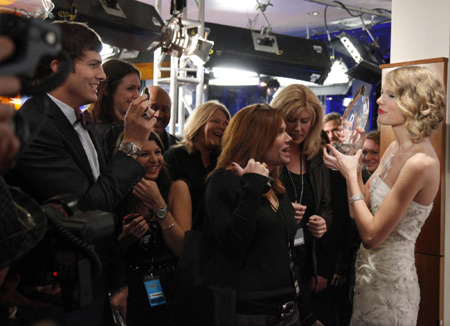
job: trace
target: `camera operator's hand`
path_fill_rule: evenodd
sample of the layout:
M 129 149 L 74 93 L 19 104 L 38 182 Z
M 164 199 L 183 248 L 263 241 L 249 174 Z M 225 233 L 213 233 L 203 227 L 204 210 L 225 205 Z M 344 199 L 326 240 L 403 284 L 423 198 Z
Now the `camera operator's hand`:
M 11 126 L 11 121 L 15 114 L 14 108 L 10 105 L 0 104 L 0 172 L 4 170 L 10 163 L 12 159 L 16 156 L 20 148 L 20 142 Z
M 16 273 L 11 273 L 6 279 L 3 284 L 0 288 L 0 307 L 12 307 L 29 306 L 44 307 L 50 304 L 33 300 L 26 297 L 20 293 L 16 289 L 20 281 L 20 275 Z
M 15 96 L 20 90 L 21 86 L 20 81 L 17 77 L 11 76 L 0 76 L 0 96 Z M 13 41 L 9 38 L 4 36 L 0 36 L 0 63 L 6 59 L 11 56 L 14 52 L 15 47 Z

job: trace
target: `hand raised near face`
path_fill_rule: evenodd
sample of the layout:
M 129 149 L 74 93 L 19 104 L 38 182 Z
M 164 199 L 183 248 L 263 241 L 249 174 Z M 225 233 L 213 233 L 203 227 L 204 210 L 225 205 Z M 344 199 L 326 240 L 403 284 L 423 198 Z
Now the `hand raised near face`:
M 353 173 L 357 173 L 360 169 L 360 164 L 362 157 L 362 151 L 360 148 L 355 155 L 346 155 L 341 153 L 332 146 L 327 144 L 327 147 L 323 149 L 323 156 L 324 162 L 327 167 L 335 170 L 339 170 L 346 180 Z M 330 154 L 328 154 L 327 149 L 330 150 Z
M 160 192 L 157 184 L 155 181 L 149 180 L 142 178 L 134 188 L 133 195 L 144 203 L 146 206 L 150 207 L 154 210 L 165 206 L 165 202 Z
M 266 164 L 253 160 L 255 159 L 250 159 L 244 169 L 238 163 L 232 162 L 232 166 L 233 166 L 235 172 L 240 176 L 247 173 L 254 173 L 262 175 L 268 177 L 269 175 L 269 171 Z
M 150 101 L 148 100 L 148 96 L 144 94 L 135 99 L 130 105 L 125 116 L 124 125 L 124 137 L 123 142 L 133 142 L 137 147 L 142 148 L 149 137 L 151 131 L 158 119 L 154 116 L 156 112 L 150 108 Z

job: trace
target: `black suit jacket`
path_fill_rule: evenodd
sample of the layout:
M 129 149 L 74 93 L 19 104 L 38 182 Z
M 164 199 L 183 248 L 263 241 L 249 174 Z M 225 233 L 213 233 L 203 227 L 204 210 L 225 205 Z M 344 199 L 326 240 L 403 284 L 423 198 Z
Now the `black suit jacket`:
M 78 199 L 78 206 L 81 211 L 98 210 L 113 212 L 120 201 L 131 191 L 133 187 L 145 174 L 145 170 L 139 162 L 121 152 L 117 153 L 108 164 L 94 127 L 89 132 L 97 152 L 99 161 L 100 173 L 99 179 L 95 180 L 84 149 L 75 130 L 62 111 L 48 96 L 44 96 L 29 99 L 18 112 L 29 126 L 32 137 L 27 143 L 14 169 L 9 172 L 7 176 L 8 183 L 19 187 L 39 202 L 59 194 L 68 193 L 74 194 Z M 78 318 L 86 325 L 98 325 L 98 315 L 101 317 L 105 299 L 105 275 L 112 291 L 126 285 L 126 273 L 122 255 L 116 240 L 111 237 L 96 245 L 96 250 L 103 262 L 103 269 L 105 273 L 99 281 L 93 280 L 94 286 L 94 304 L 98 307 L 94 309 L 85 308 L 87 314 L 79 314 L 69 317 L 70 321 L 76 324 Z M 67 324 L 69 320 L 65 317 L 63 324 Z M 93 315 L 97 315 L 96 321 Z
M 95 181 L 88 159 L 76 132 L 63 113 L 51 99 L 46 96 L 28 100 L 18 112 L 29 126 L 32 135 L 37 129 L 41 129 L 32 138 L 19 159 L 16 167 L 9 173 L 8 180 L 18 184 L 26 192 L 41 202 L 53 196 L 63 193 L 72 193 L 78 197 L 80 210 L 84 211 L 96 209 L 113 212 L 117 205 L 143 176 L 146 172 L 142 165 L 134 159 L 119 151 L 107 165 L 105 156 L 94 127 L 89 132 L 98 154 L 99 164 L 101 173 L 97 181 Z M 45 98 L 48 103 L 48 109 L 45 111 Z

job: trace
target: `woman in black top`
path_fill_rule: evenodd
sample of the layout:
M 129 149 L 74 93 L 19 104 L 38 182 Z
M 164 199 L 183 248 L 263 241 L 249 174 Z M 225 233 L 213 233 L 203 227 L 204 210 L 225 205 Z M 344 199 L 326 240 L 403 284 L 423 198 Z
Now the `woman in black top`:
M 165 153 L 164 157 L 174 180 L 181 179 L 185 180 L 188 184 L 192 199 L 192 212 L 194 217 L 197 211 L 205 189 L 205 181 L 206 177 L 215 167 L 220 151 L 222 136 L 230 120 L 230 114 L 227 108 L 216 101 L 208 101 L 196 108 L 187 121 L 183 132 L 184 138 L 179 144 L 172 147 Z
M 289 163 L 289 136 L 285 130 L 285 123 L 280 112 L 263 103 L 242 108 L 233 118 L 223 137 L 223 150 L 218 160 L 217 166 L 209 178 L 205 195 L 206 215 L 213 234 L 222 250 L 241 263 L 237 284 L 237 316 L 236 325 L 297 325 L 298 311 L 295 304 L 296 296 L 296 279 L 292 262 L 293 241 L 296 230 L 296 222 L 294 218 L 294 210 L 278 177 L 281 165 Z M 268 180 L 273 180 L 272 187 L 268 186 Z
M 167 302 L 172 291 L 172 284 L 177 258 L 181 254 L 185 232 L 191 228 L 191 200 L 187 184 L 181 180 L 172 181 L 163 159 L 163 145 L 156 133 L 152 132 L 146 144 L 138 155 L 137 160 L 145 167 L 147 171 L 144 177 L 135 187 L 119 215 L 123 224 L 119 239 L 122 248 L 128 265 L 128 283 L 129 289 L 128 302 L 127 325 L 133 325 L 152 324 L 157 325 L 169 325 Z M 154 299 L 150 303 L 147 288 L 161 284 L 163 296 L 154 295 Z
M 323 162 L 321 148 L 321 134 L 323 114 L 323 109 L 316 95 L 307 87 L 303 85 L 293 84 L 282 89 L 271 103 L 274 107 L 281 111 L 286 122 L 287 132 L 292 138 L 290 145 L 291 158 L 290 163 L 283 168 L 281 179 L 288 192 L 291 202 L 295 209 L 298 228 L 295 242 L 296 246 L 297 262 L 302 283 L 302 300 L 305 310 L 301 309 L 303 324 L 322 325 L 314 320 L 306 310 L 309 304 L 311 290 L 322 291 L 327 285 L 327 281 L 322 275 L 320 269 L 323 264 L 316 258 L 315 239 L 323 236 L 331 222 L 332 213 L 330 208 L 329 177 L 328 171 Z

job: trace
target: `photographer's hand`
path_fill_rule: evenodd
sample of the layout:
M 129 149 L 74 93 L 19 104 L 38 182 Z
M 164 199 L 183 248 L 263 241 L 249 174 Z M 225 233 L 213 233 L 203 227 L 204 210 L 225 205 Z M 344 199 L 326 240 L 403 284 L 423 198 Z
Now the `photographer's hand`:
M 10 105 L 0 104 L 0 172 L 4 170 L 10 163 L 12 159 L 16 156 L 19 151 L 20 147 L 20 142 L 11 126 L 11 121 L 15 113 L 14 108 Z
M 21 87 L 20 81 L 17 77 L 13 76 L 0 76 L 0 96 L 15 96 L 20 91 Z M 14 52 L 14 45 L 13 41 L 9 38 L 4 36 L 0 36 L 0 63 L 6 59 L 11 56 Z
M 13 273 L 8 276 L 3 284 L 0 288 L 0 307 L 12 307 L 29 306 L 44 307 L 50 304 L 33 300 L 26 297 L 20 293 L 16 289 L 20 281 L 20 275 L 16 273 Z

